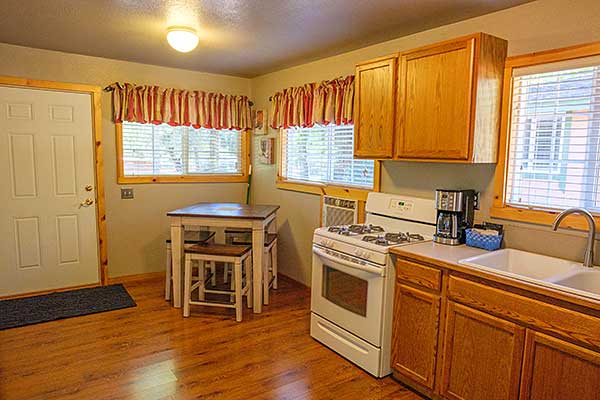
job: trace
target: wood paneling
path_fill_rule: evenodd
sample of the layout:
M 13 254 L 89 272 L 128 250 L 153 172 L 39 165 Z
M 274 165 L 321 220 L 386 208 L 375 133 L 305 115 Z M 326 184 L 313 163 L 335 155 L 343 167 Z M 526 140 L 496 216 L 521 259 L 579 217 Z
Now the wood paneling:
M 429 289 L 440 292 L 441 287 L 441 280 L 442 272 L 440 270 L 405 260 L 398 259 L 396 266 L 398 279 Z
M 533 331 L 527 331 L 520 400 L 596 400 L 600 399 L 600 353 L 590 351 L 561 340 Z
M 281 276 L 279 289 L 272 292 L 271 303 L 260 316 L 244 309 L 244 322 L 236 323 L 232 318 L 232 310 L 198 307 L 190 318 L 182 318 L 180 310 L 174 309 L 164 299 L 164 274 L 151 274 L 151 279 L 139 276 L 114 280 L 110 283 L 123 282 L 136 302 L 137 307 L 0 331 L 0 398 L 4 400 L 59 400 L 180 399 L 346 399 L 382 400 L 387 399 L 418 400 L 423 398 L 390 378 L 375 379 L 309 336 L 310 289 Z
M 396 82 L 396 69 L 397 56 L 393 55 L 359 64 L 356 68 L 354 121 L 355 148 L 354 155 L 358 158 L 392 158 L 395 132 L 394 126 Z
M 438 346 L 438 335 L 440 312 L 440 297 L 397 283 L 395 297 L 392 351 L 392 366 L 397 373 L 403 375 L 429 389 L 433 389 L 434 385 L 437 350 Z
M 447 324 L 445 334 L 445 343 L 442 394 L 446 399 L 475 400 L 502 400 L 518 398 L 519 384 L 525 329 L 514 324 L 450 301 L 447 308 Z

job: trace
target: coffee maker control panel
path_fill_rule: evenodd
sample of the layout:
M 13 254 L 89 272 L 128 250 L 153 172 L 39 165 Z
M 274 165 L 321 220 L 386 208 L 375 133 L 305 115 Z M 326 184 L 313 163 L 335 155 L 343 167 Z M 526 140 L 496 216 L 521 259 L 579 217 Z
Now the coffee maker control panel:
M 457 212 L 463 211 L 463 191 L 457 191 L 437 190 L 436 193 L 436 208 L 439 210 Z

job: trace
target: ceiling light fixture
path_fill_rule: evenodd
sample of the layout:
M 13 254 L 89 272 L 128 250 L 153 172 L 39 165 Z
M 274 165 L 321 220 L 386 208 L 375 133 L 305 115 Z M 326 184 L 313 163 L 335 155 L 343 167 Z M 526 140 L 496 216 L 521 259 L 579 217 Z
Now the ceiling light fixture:
M 167 29 L 167 40 L 171 47 L 180 52 L 186 53 L 191 51 L 196 48 L 199 42 L 199 38 L 195 30 L 191 28 L 178 26 L 172 26 Z

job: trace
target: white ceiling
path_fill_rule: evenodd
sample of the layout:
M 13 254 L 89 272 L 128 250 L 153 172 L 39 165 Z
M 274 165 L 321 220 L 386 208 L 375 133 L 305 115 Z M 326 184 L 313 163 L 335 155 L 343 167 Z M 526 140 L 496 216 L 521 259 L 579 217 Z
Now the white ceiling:
M 525 3 L 531 0 L 2 0 L 0 15 L 0 42 L 39 48 L 209 72 L 251 77 L 327 56 L 337 54 L 371 44 Z M 171 25 L 185 25 L 195 27 L 200 34 L 200 45 L 192 53 L 178 53 L 169 47 L 165 40 L 166 28 Z

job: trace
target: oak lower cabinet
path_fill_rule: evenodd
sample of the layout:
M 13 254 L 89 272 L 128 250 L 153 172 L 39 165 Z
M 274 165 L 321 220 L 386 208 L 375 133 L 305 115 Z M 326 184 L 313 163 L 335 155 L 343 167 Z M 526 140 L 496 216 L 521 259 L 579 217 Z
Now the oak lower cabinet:
M 416 259 L 399 257 L 396 262 L 396 280 L 394 310 L 392 329 L 392 369 L 395 378 L 432 399 L 465 400 L 600 400 L 600 305 L 557 297 L 553 294 L 542 294 L 532 289 L 482 277 L 480 271 L 471 275 L 462 266 L 458 272 L 444 263 L 437 264 Z
M 520 400 L 596 400 L 600 399 L 600 353 L 586 349 L 556 338 L 532 331 L 527 331 Z
M 354 157 L 359 158 L 368 158 L 383 159 L 392 157 L 395 134 L 395 108 L 397 61 L 397 56 L 393 55 L 358 64 L 356 68 L 354 114 Z
M 392 349 L 392 364 L 397 373 L 401 374 L 429 389 L 433 389 L 436 363 L 440 314 L 440 296 L 412 288 L 399 283 L 396 288 L 394 310 L 396 316 L 393 327 L 394 335 Z
M 520 375 L 525 334 L 525 329 L 517 325 L 457 303 L 450 301 L 447 307 L 447 322 L 444 339 L 445 346 L 442 385 L 442 394 L 446 399 L 467 400 L 495 400 L 518 399 Z

